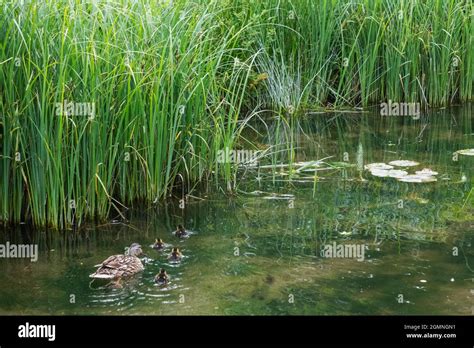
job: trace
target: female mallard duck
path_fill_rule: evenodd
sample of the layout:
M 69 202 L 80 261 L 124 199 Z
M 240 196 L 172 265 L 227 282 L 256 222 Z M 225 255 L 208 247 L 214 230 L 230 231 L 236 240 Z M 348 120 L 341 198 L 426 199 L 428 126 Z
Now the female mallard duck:
M 155 239 L 155 243 L 153 245 L 153 249 L 160 250 L 164 248 L 165 244 L 162 240 L 163 239 L 157 238 L 159 239 Z
M 175 247 L 174 249 L 173 247 L 171 254 L 168 256 L 168 260 L 173 261 L 177 261 L 177 262 L 181 261 L 182 257 L 182 254 L 179 249 Z
M 169 281 L 169 277 L 165 270 L 166 269 L 161 268 L 159 273 L 155 276 L 154 280 L 156 283 L 164 285 L 168 283 Z
M 102 279 L 118 280 L 123 277 L 129 277 L 145 269 L 140 259 L 137 257 L 143 253 L 140 244 L 134 243 L 128 248 L 126 248 L 125 255 L 114 255 L 109 257 L 100 264 L 94 267 L 99 267 L 96 272 L 90 275 L 91 278 Z
M 183 226 L 184 225 L 179 224 L 177 227 L 177 229 L 174 233 L 176 237 L 181 238 L 188 236 L 188 234 Z

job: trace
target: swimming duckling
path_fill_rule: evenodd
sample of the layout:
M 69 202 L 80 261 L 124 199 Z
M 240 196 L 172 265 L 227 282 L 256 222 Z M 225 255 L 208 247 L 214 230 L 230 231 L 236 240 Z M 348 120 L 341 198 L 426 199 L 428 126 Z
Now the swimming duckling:
M 168 260 L 173 261 L 181 261 L 182 257 L 182 254 L 178 248 L 173 248 L 171 253 L 168 258 Z
M 179 224 L 177 227 L 177 229 L 174 233 L 178 238 L 182 238 L 188 236 L 188 234 L 183 226 L 184 225 Z
M 165 270 L 166 269 L 161 268 L 159 273 L 155 276 L 154 280 L 156 283 L 163 284 L 163 285 L 168 283 L 169 281 L 169 277 Z
M 138 243 L 133 243 L 126 251 L 124 255 L 112 255 L 100 264 L 96 265 L 98 268 L 95 273 L 92 274 L 88 277 L 100 279 L 118 280 L 123 277 L 129 277 L 145 269 L 140 259 L 137 257 L 143 253 L 141 247 Z M 118 285 L 120 282 L 114 282 Z
M 162 240 L 163 239 L 157 238 L 159 239 L 155 239 L 155 242 L 153 246 L 153 249 L 159 250 L 163 249 L 165 244 Z

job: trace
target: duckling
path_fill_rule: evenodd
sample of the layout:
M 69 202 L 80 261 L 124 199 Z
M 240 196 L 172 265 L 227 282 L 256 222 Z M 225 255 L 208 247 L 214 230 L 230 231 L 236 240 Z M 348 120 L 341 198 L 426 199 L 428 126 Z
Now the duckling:
M 181 261 L 182 258 L 182 254 L 178 248 L 173 248 L 171 253 L 168 258 L 168 260 L 173 261 Z
M 89 276 L 90 278 L 115 280 L 116 281 L 123 277 L 129 277 L 145 269 L 140 259 L 137 257 L 143 253 L 141 247 L 138 243 L 133 243 L 126 251 L 124 255 L 112 255 L 100 264 L 96 265 L 98 268 L 94 273 Z
M 153 249 L 159 250 L 163 249 L 165 244 L 162 240 L 163 239 L 157 238 L 159 239 L 155 239 L 155 242 L 153 246 Z
M 168 283 L 169 281 L 169 277 L 165 270 L 166 269 L 161 268 L 159 273 L 155 276 L 154 281 L 157 283 L 164 285 Z
M 188 234 L 183 226 L 184 225 L 179 224 L 177 227 L 177 229 L 174 233 L 178 238 L 182 238 L 188 236 Z

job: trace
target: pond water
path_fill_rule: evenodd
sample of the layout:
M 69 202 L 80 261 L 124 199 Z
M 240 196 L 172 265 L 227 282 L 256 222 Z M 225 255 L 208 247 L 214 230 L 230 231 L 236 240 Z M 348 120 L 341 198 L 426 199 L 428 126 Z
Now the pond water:
M 276 172 L 252 168 L 240 171 L 237 190 L 240 194 L 230 197 L 207 188 L 193 193 L 183 210 L 176 199 L 148 208 L 128 211 L 128 223 L 115 222 L 85 226 L 77 232 L 34 231 L 24 224 L 0 234 L 0 243 L 39 243 L 39 257 L 37 263 L 24 259 L 0 258 L 0 314 L 76 314 L 235 315 L 298 315 L 474 314 L 474 210 L 472 197 L 474 157 L 465 156 L 453 157 L 455 150 L 474 148 L 474 131 L 471 106 L 434 111 L 418 120 L 407 117 L 382 117 L 375 114 L 312 114 L 303 120 L 288 137 L 294 146 L 295 161 L 309 161 L 328 157 L 321 171 L 299 171 L 284 167 Z M 98 264 L 110 255 L 123 253 L 124 248 L 134 242 L 141 243 L 146 254 L 145 271 L 126 281 L 120 289 L 106 288 L 103 280 L 91 282 L 90 275 Z M 393 178 L 380 178 L 360 169 L 360 163 L 388 162 L 401 159 L 420 162 L 414 170 L 429 168 L 438 172 L 437 181 L 421 184 L 400 182 Z M 170 250 L 159 253 L 150 247 L 156 237 L 180 248 L 185 257 L 180 264 L 169 264 L 166 257 Z M 329 246 L 350 245 L 362 248 L 358 258 L 346 254 L 335 257 L 320 252 Z M 180 241 L 171 233 L 180 222 L 195 233 L 188 239 Z M 154 284 L 153 278 L 163 266 L 171 277 L 171 283 L 164 287 Z M 271 137 L 256 139 L 263 144 L 278 143 L 276 132 L 270 130 Z

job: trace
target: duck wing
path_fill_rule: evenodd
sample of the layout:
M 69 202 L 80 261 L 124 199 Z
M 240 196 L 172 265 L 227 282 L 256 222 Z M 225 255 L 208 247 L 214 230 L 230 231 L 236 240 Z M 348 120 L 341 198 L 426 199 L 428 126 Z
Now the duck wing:
M 117 258 L 124 255 L 113 255 L 109 257 L 101 263 L 94 266 L 95 267 L 100 267 L 104 265 L 111 264 L 111 265 L 115 263 L 113 262 L 117 262 Z
M 100 265 L 96 272 L 90 275 L 91 278 L 111 279 L 121 277 L 125 277 L 130 276 L 145 269 L 140 259 L 134 256 L 124 255 L 113 255 L 108 258 Z

